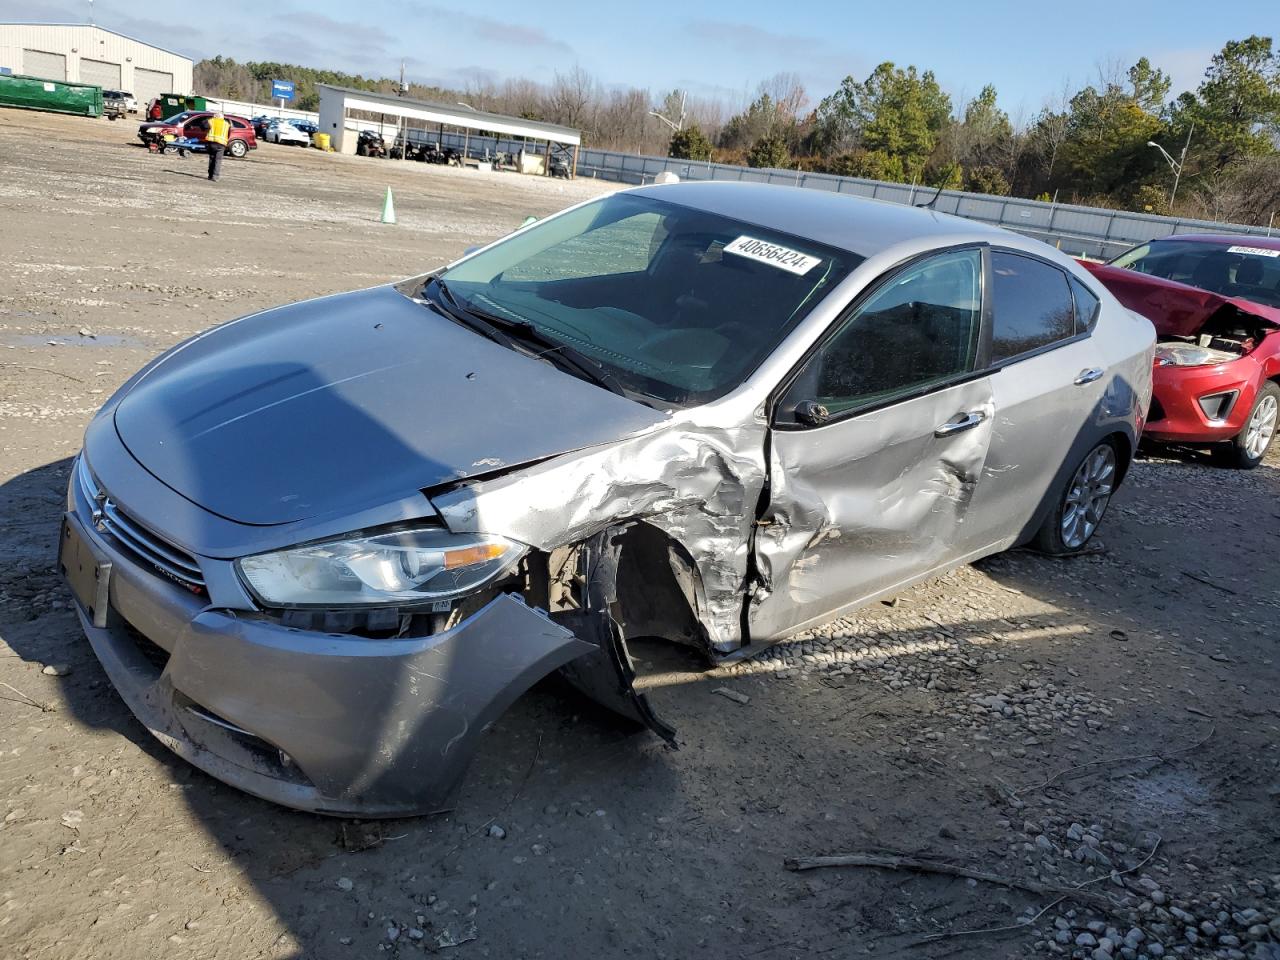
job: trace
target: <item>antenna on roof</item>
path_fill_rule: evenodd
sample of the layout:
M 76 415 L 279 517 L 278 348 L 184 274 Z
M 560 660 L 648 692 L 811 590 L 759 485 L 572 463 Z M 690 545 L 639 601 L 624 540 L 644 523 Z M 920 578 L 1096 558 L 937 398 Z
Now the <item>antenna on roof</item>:
M 936 190 L 934 196 L 925 202 L 916 204 L 914 205 L 918 208 L 932 210 L 934 205 L 945 187 L 939 186 Z
M 93 6 L 93 0 L 88 0 L 88 4 L 89 12 L 88 22 L 90 25 L 94 25 Z

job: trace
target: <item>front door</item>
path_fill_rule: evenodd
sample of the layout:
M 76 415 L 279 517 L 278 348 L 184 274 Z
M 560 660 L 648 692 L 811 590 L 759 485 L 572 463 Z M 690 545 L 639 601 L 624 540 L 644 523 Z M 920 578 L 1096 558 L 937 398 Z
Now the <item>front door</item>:
M 980 248 L 954 250 L 910 263 L 882 279 L 862 303 L 836 324 L 795 377 L 778 404 L 770 440 L 769 500 L 755 535 L 755 559 L 761 582 L 750 611 L 750 635 L 759 642 L 788 633 L 899 588 L 965 558 L 964 524 L 983 469 L 991 439 L 994 411 L 991 378 L 974 373 L 983 368 L 983 266 Z

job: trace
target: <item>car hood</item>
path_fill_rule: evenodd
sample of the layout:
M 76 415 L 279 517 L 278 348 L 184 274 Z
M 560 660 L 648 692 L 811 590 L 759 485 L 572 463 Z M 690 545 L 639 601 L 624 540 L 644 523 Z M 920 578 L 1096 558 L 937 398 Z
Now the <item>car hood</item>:
M 1160 335 L 1193 336 L 1217 313 L 1225 306 L 1229 305 L 1280 328 L 1280 309 L 1239 298 L 1227 297 L 1193 286 L 1148 275 L 1129 269 L 1080 261 L 1126 307 L 1148 318 Z
M 631 436 L 664 421 L 668 416 L 488 340 L 387 286 L 291 305 L 228 323 L 175 348 L 144 373 L 118 403 L 113 416 L 119 436 L 134 458 L 163 483 L 211 512 L 241 523 L 271 525 L 375 506 L 421 490 Z

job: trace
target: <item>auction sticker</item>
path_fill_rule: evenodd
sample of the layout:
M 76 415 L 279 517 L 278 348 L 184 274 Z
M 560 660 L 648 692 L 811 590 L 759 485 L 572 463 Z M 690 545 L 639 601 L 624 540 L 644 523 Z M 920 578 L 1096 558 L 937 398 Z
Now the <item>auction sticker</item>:
M 756 260 L 798 275 L 803 275 L 822 262 L 822 258 L 807 255 L 801 252 L 755 238 L 743 234 L 724 247 L 724 252 Z
M 1232 253 L 1263 256 L 1274 258 L 1280 258 L 1280 250 L 1240 245 L 1233 245 L 1228 248 L 1228 252 Z

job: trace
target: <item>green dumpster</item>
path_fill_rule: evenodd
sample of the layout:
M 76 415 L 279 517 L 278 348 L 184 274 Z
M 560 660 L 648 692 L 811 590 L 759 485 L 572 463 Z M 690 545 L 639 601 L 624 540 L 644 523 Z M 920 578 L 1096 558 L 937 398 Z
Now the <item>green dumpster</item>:
M 103 113 L 102 87 L 95 85 L 65 82 L 24 75 L 0 75 L 0 106 L 4 106 L 71 114 L 99 118 Z
M 182 95 L 167 92 L 159 97 L 162 113 L 162 118 L 166 119 L 180 113 L 187 111 L 204 111 L 208 109 L 206 98 L 200 96 Z

